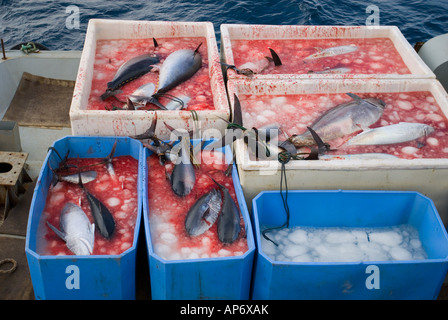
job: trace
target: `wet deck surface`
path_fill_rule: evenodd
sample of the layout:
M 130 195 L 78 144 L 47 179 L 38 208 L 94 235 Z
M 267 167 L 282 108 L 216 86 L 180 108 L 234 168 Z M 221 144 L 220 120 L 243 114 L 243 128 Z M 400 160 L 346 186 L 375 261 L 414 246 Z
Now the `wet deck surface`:
M 15 271 L 11 273 L 0 273 L 0 300 L 34 300 L 34 294 L 28 267 L 25 251 L 25 244 L 28 215 L 34 189 L 35 181 L 26 185 L 27 191 L 21 195 L 21 200 L 15 207 L 11 209 L 6 220 L 0 227 L 0 260 L 7 258 L 13 258 L 17 263 L 17 267 Z M 143 230 L 141 225 L 139 243 L 137 254 L 136 285 L 136 300 L 150 300 L 150 292 L 149 271 L 145 240 Z M 438 298 L 440 300 L 448 300 L 448 284 L 443 286 Z M 5 264 L 0 270 L 9 269 L 12 264 Z

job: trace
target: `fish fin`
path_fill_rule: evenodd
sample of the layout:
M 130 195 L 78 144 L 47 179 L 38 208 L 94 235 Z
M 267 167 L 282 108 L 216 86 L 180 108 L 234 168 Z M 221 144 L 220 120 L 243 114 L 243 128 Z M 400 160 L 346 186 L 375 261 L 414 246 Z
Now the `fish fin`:
M 158 101 L 157 97 L 153 96 L 148 100 L 148 104 L 149 103 L 153 104 L 157 106 L 161 109 L 164 110 L 168 110 Z
M 49 222 L 47 220 L 47 224 L 50 228 L 52 230 L 63 240 L 66 241 L 66 236 L 64 232 L 63 234 L 63 232 L 59 230 L 55 227 Z
M 362 99 L 362 98 L 355 94 L 348 92 L 349 93 L 345 93 L 354 100 L 359 103 Z
M 111 90 L 107 89 L 105 93 L 100 96 L 100 97 L 103 101 L 112 96 L 116 96 L 114 95 L 118 94 L 122 93 L 122 90 Z
M 157 48 L 159 46 L 157 41 L 153 36 L 152 40 L 153 38 L 153 42 L 154 48 Z
M 198 51 L 202 44 L 202 41 L 194 51 L 194 53 L 198 53 Z
M 136 110 L 135 107 L 134 103 L 133 103 L 129 97 L 127 97 L 127 101 L 126 104 L 128 108 L 128 110 Z
M 279 57 L 275 51 L 273 49 L 269 48 L 267 49 L 269 49 L 275 66 L 279 66 L 283 64 L 282 63 Z
M 318 147 L 318 151 L 317 149 L 318 154 L 324 154 L 328 151 L 330 150 L 330 146 L 326 143 L 324 143 L 322 139 L 319 136 L 311 127 L 307 127 L 316 143 Z M 313 150 L 312 151 L 313 153 Z

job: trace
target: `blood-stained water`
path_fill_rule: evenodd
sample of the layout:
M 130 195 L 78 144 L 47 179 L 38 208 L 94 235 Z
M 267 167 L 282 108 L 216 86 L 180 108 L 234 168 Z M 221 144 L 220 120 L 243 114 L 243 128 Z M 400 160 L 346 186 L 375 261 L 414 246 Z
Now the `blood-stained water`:
M 108 208 L 115 221 L 115 230 L 110 240 L 103 237 L 96 229 L 93 255 L 115 255 L 120 254 L 132 246 L 134 239 L 134 232 L 137 218 L 138 208 L 138 161 L 130 156 L 119 156 L 113 158 L 112 162 L 115 173 L 115 177 L 109 174 L 104 164 L 89 167 L 87 170 L 95 170 L 97 174 L 96 180 L 83 184 L 85 188 Z M 46 225 L 47 221 L 59 229 L 60 214 L 65 204 L 71 202 L 81 206 L 92 224 L 94 223 L 89 204 L 84 192 L 79 185 L 67 182 L 59 182 L 49 189 L 41 219 L 43 226 L 40 230 L 44 233 L 37 236 L 39 253 L 43 255 L 74 255 L 67 247 L 64 241 L 60 238 Z M 68 159 L 68 164 L 73 164 L 81 167 L 98 163 L 105 159 L 91 158 Z
M 125 104 L 127 96 L 131 95 L 136 89 L 145 84 L 150 83 L 154 83 L 157 87 L 159 75 L 155 68 L 141 77 L 131 81 L 119 89 L 123 92 L 116 95 L 116 99 L 112 97 L 102 101 L 100 97 L 105 91 L 107 87 L 107 83 L 111 81 L 119 68 L 122 64 L 131 59 L 142 54 L 152 53 L 156 53 L 160 58 L 159 66 L 161 66 L 168 55 L 178 50 L 185 49 L 195 50 L 202 43 L 198 51 L 202 58 L 202 67 L 188 80 L 167 92 L 177 97 L 188 96 L 192 99 L 188 103 L 186 110 L 214 110 L 214 106 L 209 74 L 209 68 L 207 43 L 205 38 L 197 37 L 183 37 L 181 38 L 161 38 L 157 39 L 159 46 L 154 48 L 153 39 L 136 39 L 98 40 L 97 45 L 93 70 L 92 86 L 87 107 L 88 110 L 110 110 L 115 107 L 122 108 Z M 147 106 L 138 110 L 153 109 L 160 109 L 152 104 L 147 104 Z M 166 98 L 160 98 L 159 101 L 165 106 L 170 100 Z
M 362 131 L 361 129 L 351 135 L 331 141 L 327 141 L 334 150 L 328 154 L 386 153 L 405 159 L 430 158 L 448 158 L 448 121 L 438 104 L 430 92 L 423 91 L 417 92 L 393 93 L 356 93 L 362 98 L 374 98 L 383 100 L 386 104 L 383 114 L 377 122 L 370 126 L 370 128 L 380 127 L 403 122 L 423 123 L 431 126 L 436 130 L 429 135 L 413 141 L 390 145 L 350 146 L 346 144 L 347 140 Z M 289 95 L 243 95 L 239 96 L 242 108 L 244 126 L 248 128 L 255 127 L 259 128 L 271 124 L 277 124 L 289 136 L 295 134 L 302 134 L 326 111 L 340 104 L 352 101 L 350 97 L 344 93 L 336 94 L 311 94 Z M 280 136 L 279 140 L 285 139 L 284 135 Z
M 172 191 L 171 186 L 166 177 L 166 172 L 170 173 L 173 169 L 173 163 L 165 166 L 160 165 L 158 158 L 154 155 L 148 156 L 148 202 L 149 220 L 152 243 L 156 254 L 165 259 L 169 260 L 235 256 L 244 254 L 248 249 L 243 219 L 241 215 L 241 231 L 236 241 L 231 244 L 224 244 L 219 241 L 217 233 L 217 222 L 207 231 L 201 235 L 193 237 L 189 236 L 185 228 L 185 218 L 190 207 L 204 194 L 218 187 L 210 178 L 210 176 L 228 189 L 232 198 L 238 206 L 232 178 L 226 176 L 224 172 L 227 168 L 223 153 L 203 150 L 200 169 L 196 169 L 196 183 L 190 194 L 185 197 L 179 197 Z
M 340 68 L 348 69 L 343 72 L 345 74 L 410 74 L 410 71 L 406 65 L 390 39 L 384 38 L 374 38 L 354 39 L 300 39 L 276 40 L 272 39 L 256 40 L 232 40 L 231 43 L 235 66 L 239 67 L 245 63 L 252 62 L 262 59 L 266 56 L 271 56 L 268 48 L 272 48 L 278 55 L 282 61 L 282 65 L 275 67 L 272 62 L 268 68 L 261 72 L 261 74 L 307 74 L 313 72 L 330 72 L 331 69 Z M 341 54 L 314 59 L 306 59 L 306 58 L 323 50 L 341 46 L 353 46 L 357 46 L 357 50 Z

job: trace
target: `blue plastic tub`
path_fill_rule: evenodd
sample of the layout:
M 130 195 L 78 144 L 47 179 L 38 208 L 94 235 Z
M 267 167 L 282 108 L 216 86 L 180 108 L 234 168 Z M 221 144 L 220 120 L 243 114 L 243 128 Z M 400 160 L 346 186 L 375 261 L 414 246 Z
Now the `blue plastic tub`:
M 135 282 L 136 252 L 141 219 L 141 180 L 142 169 L 139 161 L 138 209 L 132 246 L 118 255 L 101 255 L 79 256 L 75 255 L 59 256 L 49 256 L 37 254 L 37 231 L 45 222 L 41 221 L 41 216 L 44 209 L 47 196 L 53 174 L 47 165 L 49 160 L 53 165 L 60 160 L 52 149 L 48 154 L 43 165 L 35 188 L 31 205 L 28 223 L 25 249 L 36 299 L 135 299 Z M 92 158 L 105 157 L 109 154 L 115 141 L 117 141 L 115 156 L 128 155 L 140 161 L 143 147 L 138 141 L 122 137 L 89 137 L 69 136 L 54 142 L 53 146 L 62 157 L 70 150 L 70 157 Z
M 260 226 L 281 226 L 285 221 L 285 212 L 279 191 L 263 191 L 253 199 L 253 209 L 254 231 L 258 248 L 254 265 L 253 299 L 436 299 L 447 273 L 448 239 L 446 231 L 431 199 L 416 192 L 370 191 L 339 191 L 289 191 L 288 200 L 290 211 L 290 227 L 337 227 L 360 228 L 390 227 L 408 224 L 417 229 L 422 245 L 428 255 L 426 259 L 417 260 L 346 262 L 288 262 L 272 260 L 261 248 Z
M 151 238 L 147 195 L 148 189 L 148 170 L 146 158 L 152 154 L 148 149 L 144 151 L 144 167 L 143 216 L 149 263 L 152 300 L 177 300 L 186 299 L 190 300 L 203 299 L 227 299 L 231 300 L 244 299 L 249 299 L 251 278 L 255 248 L 253 233 L 249 215 L 235 165 L 232 172 L 232 176 L 240 210 L 244 220 L 247 239 L 248 249 L 243 255 L 239 256 L 192 259 L 166 260 L 155 253 Z M 230 148 L 215 150 L 225 152 L 226 160 L 230 164 L 233 158 Z M 196 140 L 192 140 L 194 145 L 199 142 Z M 205 145 L 211 142 L 207 141 Z

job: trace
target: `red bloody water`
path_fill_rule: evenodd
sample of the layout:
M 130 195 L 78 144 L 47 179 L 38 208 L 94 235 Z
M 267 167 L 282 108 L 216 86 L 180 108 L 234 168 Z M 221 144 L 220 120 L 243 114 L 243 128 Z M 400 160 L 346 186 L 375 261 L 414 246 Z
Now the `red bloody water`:
M 265 70 L 260 74 L 306 74 L 311 71 L 317 72 L 328 69 L 345 67 L 350 69 L 349 74 L 410 74 L 409 70 L 396 49 L 392 41 L 386 38 L 368 38 L 364 39 L 299 39 L 277 40 L 232 40 L 231 42 L 235 66 L 239 66 L 245 63 L 262 59 L 266 56 L 271 56 L 268 48 L 272 48 L 279 56 L 282 62 L 281 66 L 274 67 L 273 63 Z M 353 44 L 359 47 L 357 51 L 339 55 L 311 60 L 312 59 L 303 60 L 307 57 L 323 49 L 340 46 L 351 45 Z
M 159 46 L 154 50 L 153 39 L 140 39 L 98 40 L 97 43 L 93 73 L 92 86 L 87 108 L 89 110 L 109 110 L 115 106 L 121 108 L 125 105 L 112 97 L 103 101 L 99 98 L 106 90 L 108 82 L 112 81 L 116 72 L 121 65 L 132 58 L 147 53 L 157 53 L 160 57 L 160 66 L 169 54 L 181 49 L 188 49 L 195 50 L 202 41 L 199 51 L 202 58 L 202 66 L 190 79 L 171 90 L 168 93 L 179 97 L 185 95 L 189 96 L 191 99 L 186 110 L 214 110 L 213 100 L 210 82 L 207 50 L 207 43 L 205 38 L 193 38 L 186 37 L 182 38 L 163 38 L 157 39 Z M 159 73 L 151 71 L 119 88 L 124 92 L 115 96 L 120 100 L 126 102 L 126 97 L 131 94 L 139 87 L 150 82 L 155 84 L 157 89 Z M 149 104 L 143 109 L 159 109 L 155 105 Z M 170 100 L 162 98 L 158 100 L 165 106 Z
M 196 169 L 196 183 L 190 194 L 185 197 L 179 197 L 172 191 L 171 186 L 165 175 L 165 167 L 161 166 L 158 159 L 155 155 L 148 156 L 148 206 L 151 237 L 155 253 L 167 260 L 178 259 L 189 259 L 241 255 L 248 250 L 243 218 L 241 216 L 241 233 L 235 242 L 231 244 L 224 244 L 219 241 L 217 234 L 217 222 L 207 231 L 203 234 L 195 237 L 190 237 L 186 232 L 184 223 L 189 208 L 203 195 L 218 186 L 206 175 L 209 175 L 219 183 L 223 185 L 228 189 L 233 199 L 238 206 L 232 178 L 225 176 L 224 172 L 228 166 L 224 163 L 223 153 L 219 152 L 202 151 L 201 169 Z M 173 168 L 172 163 L 166 167 L 167 172 L 171 172 Z
M 110 175 L 104 165 L 93 166 L 87 170 L 97 170 L 97 178 L 93 181 L 84 184 L 85 188 L 108 208 L 114 218 L 116 224 L 114 233 L 110 240 L 105 239 L 96 229 L 93 255 L 114 255 L 119 254 L 131 247 L 134 240 L 134 232 L 138 208 L 138 190 L 137 186 L 138 168 L 138 161 L 130 156 L 119 156 L 113 158 L 113 164 L 116 175 L 115 179 Z M 92 224 L 94 221 L 87 198 L 79 185 L 66 182 L 60 182 L 54 187 L 50 187 L 40 222 L 44 224 L 45 233 L 37 238 L 45 240 L 38 246 L 44 255 L 74 255 L 66 246 L 65 242 L 61 239 L 46 225 L 47 221 L 59 229 L 60 214 L 66 202 L 72 202 L 78 206 L 81 200 L 81 206 Z M 80 166 L 98 163 L 104 159 L 89 159 L 69 159 L 68 162 Z
M 383 114 L 379 120 L 369 128 L 395 124 L 401 122 L 413 122 L 431 125 L 436 130 L 432 134 L 417 140 L 398 144 L 378 146 L 345 146 L 344 143 L 351 137 L 358 134 L 361 130 L 350 136 L 328 142 L 336 150 L 330 154 L 352 154 L 372 152 L 391 154 L 404 159 L 429 158 L 448 158 L 448 121 L 431 93 L 423 92 L 389 93 L 356 93 L 363 98 L 375 98 L 383 100 L 386 104 Z M 288 135 L 304 133 L 310 125 L 326 111 L 340 104 L 353 100 L 343 92 L 337 94 L 308 94 L 277 96 L 271 95 L 262 96 L 256 95 L 243 95 L 239 97 L 241 102 L 244 126 L 250 128 L 254 126 L 258 128 L 270 124 L 278 124 Z M 285 138 L 280 136 L 279 141 Z

